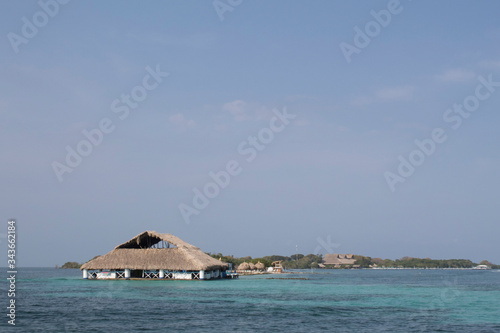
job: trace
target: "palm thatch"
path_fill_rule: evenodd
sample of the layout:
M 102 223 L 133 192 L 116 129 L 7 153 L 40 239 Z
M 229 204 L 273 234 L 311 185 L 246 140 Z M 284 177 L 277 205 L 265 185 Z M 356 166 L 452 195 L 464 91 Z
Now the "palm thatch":
M 256 269 L 255 264 L 251 263 L 249 263 L 249 269 L 251 270 L 255 270 Z
M 264 270 L 265 269 L 265 265 L 263 263 L 259 262 L 256 265 L 255 263 L 255 268 L 260 271 Z
M 244 262 L 238 266 L 238 270 L 249 270 L 249 266 L 250 267 L 248 263 Z
M 324 255 L 323 264 L 328 265 L 336 265 L 333 267 L 340 267 L 340 265 L 352 265 L 357 260 L 355 259 L 354 259 L 352 254 L 339 254 L 333 253 L 335 254 L 328 254 L 328 253 Z
M 119 270 L 123 269 L 144 270 L 157 270 L 161 269 L 165 270 L 180 271 L 184 270 L 188 271 L 211 270 L 224 270 L 228 268 L 228 264 L 213 258 L 203 252 L 197 247 L 188 243 L 173 235 L 169 234 L 160 234 L 154 231 L 145 231 L 128 241 L 120 245 L 116 246 L 114 250 L 102 256 L 96 258 L 82 265 L 80 269 L 88 269 L 92 270 L 105 269 L 110 269 Z M 150 247 L 161 241 L 174 245 L 168 248 L 152 248 Z

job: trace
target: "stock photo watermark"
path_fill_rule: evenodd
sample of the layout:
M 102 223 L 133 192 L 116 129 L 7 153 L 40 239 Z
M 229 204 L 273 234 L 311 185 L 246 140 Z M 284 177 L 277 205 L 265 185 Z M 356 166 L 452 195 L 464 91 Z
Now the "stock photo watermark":
M 409 177 L 413 175 L 417 168 L 423 164 L 427 158 L 431 156 L 436 152 L 438 145 L 445 142 L 448 138 L 445 129 L 439 127 L 433 129 L 429 138 L 414 141 L 416 148 L 409 153 L 407 157 L 400 155 L 398 157 L 399 164 L 397 168 L 396 172 L 386 171 L 384 177 L 391 192 L 395 192 L 397 183 L 404 183 Z M 445 110 L 442 117 L 444 122 L 450 126 L 454 130 L 458 130 L 461 126 L 464 119 L 468 119 L 480 106 L 481 102 L 490 98 L 495 91 L 497 87 L 500 87 L 500 81 L 494 81 L 491 73 L 487 78 L 480 76 L 476 79 L 480 82 L 475 88 L 473 93 L 465 97 L 460 104 L 455 103 L 452 107 Z
M 8 324 L 15 326 L 16 324 L 16 278 L 17 274 L 16 251 L 16 219 L 10 219 L 7 223 L 7 241 L 8 245 L 7 256 L 7 276 L 8 286 L 7 295 L 9 302 L 8 301 L 7 312 Z
M 336 243 L 332 241 L 332 237 L 331 235 L 327 235 L 326 239 L 324 239 L 318 236 L 317 239 L 318 244 L 319 244 L 315 249 L 313 253 L 316 254 L 320 254 L 322 251 L 322 249 L 326 251 L 325 253 L 333 253 L 336 251 L 333 249 L 337 249 L 340 248 L 341 244 L 340 243 Z
M 68 4 L 71 0 L 41 0 L 37 2 L 40 10 L 35 12 L 31 17 L 31 19 L 25 16 L 21 17 L 22 25 L 19 34 L 12 32 L 7 33 L 7 37 L 13 50 L 17 55 L 20 51 L 20 46 L 28 44 L 28 42 L 37 36 L 40 30 L 46 26 L 59 12 L 62 7 L 60 6 Z
M 208 174 L 212 181 L 207 182 L 201 189 L 197 188 L 193 188 L 194 195 L 192 199 L 192 205 L 181 203 L 178 207 L 182 217 L 186 224 L 190 224 L 192 215 L 199 215 L 201 211 L 208 207 L 210 200 L 216 198 L 230 183 L 232 178 L 240 174 L 243 170 L 241 163 L 234 159 L 228 161 L 225 165 L 225 169 L 215 172 L 212 171 Z M 254 136 L 250 136 L 238 145 L 237 150 L 239 155 L 245 157 L 245 161 L 249 163 L 253 162 L 260 152 L 262 152 L 274 139 L 276 134 L 282 132 L 290 122 L 298 116 L 288 113 L 285 106 L 282 111 L 275 109 L 273 110 L 274 116 L 270 119 L 268 127 L 263 128 Z
M 99 121 L 97 126 L 89 130 L 85 129 L 81 132 L 84 138 L 74 146 L 67 145 L 65 158 L 63 162 L 53 161 L 51 165 L 54 172 L 59 182 L 63 182 L 65 173 L 71 173 L 83 162 L 84 158 L 89 156 L 93 151 L 95 147 L 97 147 L 103 143 L 105 135 L 112 133 L 117 128 L 112 119 L 105 117 Z M 140 84 L 133 87 L 128 94 L 123 93 L 120 97 L 112 101 L 110 108 L 112 112 L 122 121 L 129 117 L 131 109 L 135 109 L 147 98 L 148 94 L 159 86 L 164 81 L 162 80 L 170 75 L 168 72 L 162 72 L 158 63 L 154 70 L 149 66 L 145 67 L 146 72 Z
M 232 12 L 236 7 L 240 6 L 243 2 L 243 0 L 214 0 L 212 4 L 221 22 L 224 21 L 225 17 L 224 16 L 226 12 Z
M 352 56 L 355 54 L 360 54 L 363 49 L 370 45 L 371 41 L 381 33 L 382 29 L 388 27 L 394 16 L 399 15 L 403 10 L 403 6 L 401 5 L 399 0 L 391 0 L 387 2 L 387 9 L 383 9 L 379 11 L 371 10 L 370 15 L 374 18 L 364 25 L 364 29 L 362 29 L 358 26 L 353 26 L 354 36 L 351 44 L 346 42 L 341 42 L 339 46 L 345 59 L 348 64 L 352 62 Z

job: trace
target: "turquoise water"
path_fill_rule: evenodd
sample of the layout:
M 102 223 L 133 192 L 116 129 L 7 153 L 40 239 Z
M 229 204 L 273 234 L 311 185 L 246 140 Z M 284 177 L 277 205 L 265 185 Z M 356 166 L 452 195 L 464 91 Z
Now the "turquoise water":
M 218 332 L 223 331 L 254 332 L 260 330 L 283 332 L 331 331 L 340 332 L 430 332 L 500 332 L 500 271 L 444 270 L 326 270 L 304 271 L 293 274 L 245 276 L 235 280 L 191 281 L 91 281 L 82 279 L 80 270 L 61 270 L 42 268 L 24 268 L 18 272 L 16 327 L 9 327 L 4 313 L 0 331 L 39 332 L 117 332 L 190 330 L 200 332 Z M 2 292 L 3 304 L 7 304 L 5 282 Z

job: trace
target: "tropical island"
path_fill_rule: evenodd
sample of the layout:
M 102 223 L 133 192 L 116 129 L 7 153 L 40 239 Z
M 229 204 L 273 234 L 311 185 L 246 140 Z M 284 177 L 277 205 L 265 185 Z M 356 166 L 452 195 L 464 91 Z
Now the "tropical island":
M 67 262 L 60 266 L 60 267 L 56 265 L 56 268 L 67 269 L 78 269 L 83 265 L 77 262 Z
M 206 253 L 216 259 L 232 264 L 233 267 L 237 267 L 243 263 L 249 263 L 256 264 L 261 263 L 266 267 L 271 267 L 273 262 L 281 261 L 284 269 L 309 269 L 313 268 L 324 269 L 340 269 L 363 268 L 408 268 L 435 269 L 440 268 L 445 269 L 470 269 L 481 265 L 485 265 L 493 269 L 500 269 L 500 265 L 494 264 L 487 260 L 475 263 L 468 259 L 440 259 L 403 257 L 395 260 L 369 257 L 360 255 L 352 255 L 351 260 L 353 264 L 342 264 L 340 265 L 330 264 L 324 259 L 331 254 L 322 255 L 320 254 L 310 254 L 306 255 L 300 254 L 295 254 L 288 256 L 275 255 L 253 258 L 251 256 L 239 257 L 235 257 L 231 255 L 224 255 L 220 253 Z M 67 269 L 78 269 L 84 264 L 70 261 L 65 263 L 61 266 L 56 266 L 56 268 Z

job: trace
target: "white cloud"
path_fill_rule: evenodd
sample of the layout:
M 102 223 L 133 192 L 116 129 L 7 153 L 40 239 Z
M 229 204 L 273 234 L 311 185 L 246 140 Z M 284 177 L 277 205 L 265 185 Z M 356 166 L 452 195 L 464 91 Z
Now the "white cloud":
M 274 117 L 275 117 L 275 114 L 272 109 L 265 106 L 259 105 L 260 106 L 256 106 L 254 110 L 254 115 L 256 120 L 269 120 Z
M 258 103 L 252 102 L 248 102 L 241 100 L 234 100 L 234 101 L 223 104 L 223 110 L 229 112 L 233 117 L 235 121 L 240 122 L 250 120 L 258 121 L 261 120 L 267 120 L 271 119 L 274 115 L 271 108 L 265 106 Z
M 247 120 L 250 118 L 247 113 L 248 103 L 242 100 L 237 100 L 223 104 L 223 110 L 227 111 L 233 116 L 235 121 L 239 122 L 242 121 Z
M 191 119 L 189 119 L 185 118 L 183 114 L 179 113 L 176 114 L 169 117 L 169 121 L 180 128 L 181 129 L 187 129 L 185 128 L 191 129 L 196 127 L 196 123 Z
M 358 96 L 351 100 L 351 104 L 355 106 L 364 106 L 382 102 L 388 102 L 409 101 L 413 99 L 414 93 L 414 87 L 408 86 L 399 86 L 401 87 L 383 88 L 378 90 L 371 96 Z
M 494 70 L 500 70 L 500 60 L 496 61 L 484 61 L 478 64 L 481 66 L 481 67 Z
M 403 87 L 387 88 L 381 89 L 376 92 L 376 99 L 383 101 L 407 101 L 413 99 L 414 88 L 409 86 L 401 86 Z
M 469 71 L 461 69 L 452 69 L 440 74 L 435 76 L 436 79 L 440 81 L 457 83 L 470 81 L 476 77 L 476 75 L 473 71 Z

